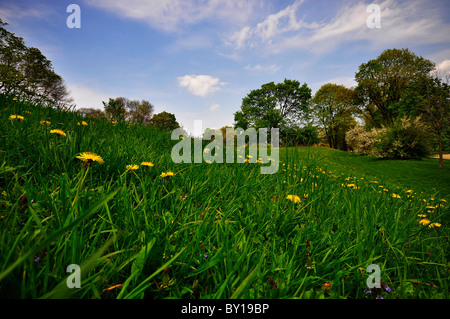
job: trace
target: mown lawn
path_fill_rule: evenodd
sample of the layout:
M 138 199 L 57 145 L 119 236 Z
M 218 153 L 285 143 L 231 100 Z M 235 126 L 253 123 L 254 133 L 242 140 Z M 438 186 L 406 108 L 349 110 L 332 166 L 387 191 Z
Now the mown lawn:
M 425 158 L 421 160 L 380 160 L 374 157 L 360 155 L 350 152 L 345 152 L 333 149 L 315 147 L 317 148 L 299 148 L 300 154 L 314 154 L 320 159 L 321 165 L 344 172 L 346 174 L 357 174 L 368 178 L 374 177 L 396 185 L 406 189 L 413 189 L 417 194 L 423 193 L 435 197 L 439 197 L 449 199 L 450 193 L 450 160 L 444 160 L 444 169 L 438 168 L 438 159 L 430 158 Z

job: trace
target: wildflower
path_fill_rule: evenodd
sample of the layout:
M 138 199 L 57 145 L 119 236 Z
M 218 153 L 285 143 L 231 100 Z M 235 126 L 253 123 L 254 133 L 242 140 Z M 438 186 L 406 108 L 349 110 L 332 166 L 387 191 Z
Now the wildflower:
M 54 129 L 49 132 L 53 134 L 54 133 L 58 134 L 62 136 L 66 136 L 66 132 L 65 134 L 62 130 L 58 129 Z
M 327 290 L 333 285 L 329 282 L 327 282 L 323 284 L 323 290 Z
M 408 194 L 413 193 L 413 190 L 407 190 L 406 193 Z
M 50 125 L 51 123 L 51 122 L 43 120 L 39 122 L 41 123 L 39 124 L 44 125 Z
M 394 198 L 401 198 L 401 196 L 397 194 L 393 193 L 392 196 Z
M 17 119 L 18 120 L 24 120 L 24 117 L 20 115 L 11 115 L 9 118 L 9 120 Z
M 447 201 L 444 199 L 439 200 L 446 203 Z
M 102 158 L 98 155 L 95 153 L 87 152 L 85 152 L 80 155 L 75 157 L 81 160 L 86 164 L 89 165 L 94 162 L 94 161 L 100 163 L 98 164 L 103 164 L 104 162 Z
M 182 136 L 180 136 L 180 139 L 183 140 L 185 138 Z
M 350 187 L 355 188 L 356 185 L 354 184 L 347 184 L 347 187 Z
M 135 164 L 130 164 L 132 165 L 127 165 L 126 168 L 127 172 L 129 170 L 135 170 L 139 169 L 139 166 Z
M 163 177 L 170 177 L 174 176 L 173 172 L 170 172 L 170 171 L 166 173 L 164 172 L 162 172 L 160 176 Z
M 17 97 L 16 99 L 14 96 L 13 101 L 17 101 Z
M 83 122 L 82 120 L 81 125 L 79 121 L 77 124 L 78 125 L 88 126 L 86 125 L 88 125 L 84 120 Z
M 301 201 L 300 197 L 296 195 L 289 195 L 285 198 L 289 200 L 290 200 L 295 203 L 297 203 Z
M 418 222 L 422 225 L 426 225 L 430 223 L 430 220 L 425 218 L 421 220 Z
M 426 217 L 426 214 L 418 214 L 417 216 L 422 218 Z
M 431 206 L 426 206 L 426 209 L 434 209 L 437 207 Z
M 441 224 L 439 223 L 431 223 L 429 226 L 429 228 L 440 227 L 441 227 Z
M 114 126 L 116 123 L 115 121 L 111 121 L 111 122 Z
M 141 166 L 149 167 L 153 167 L 155 165 L 153 163 L 149 162 L 143 162 L 142 161 Z

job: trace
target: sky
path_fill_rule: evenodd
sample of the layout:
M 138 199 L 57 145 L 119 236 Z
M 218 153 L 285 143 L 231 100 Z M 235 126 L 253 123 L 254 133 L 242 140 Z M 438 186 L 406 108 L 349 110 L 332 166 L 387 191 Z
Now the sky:
M 382 0 L 378 1 L 346 0 L 150 0 L 20 0 L 10 1 L 0 0 L 0 18 L 7 23 L 6 29 L 23 38 L 27 47 L 36 47 L 51 61 L 55 72 L 63 78 L 77 108 L 87 107 L 103 109 L 102 101 L 121 96 L 131 99 L 147 100 L 154 105 L 155 113 L 165 111 L 175 114 L 177 121 L 189 132 L 193 132 L 194 120 L 202 120 L 203 129 L 233 126 L 235 112 L 239 110 L 243 98 L 253 90 L 268 82 L 278 83 L 288 79 L 306 83 L 314 94 L 324 83 L 335 83 L 351 87 L 355 86 L 354 76 L 361 64 L 377 57 L 386 49 L 408 48 L 417 55 L 432 60 L 443 72 L 450 72 L 450 2 L 446 0 Z M 79 5 L 79 19 L 74 19 L 76 12 L 69 5 Z M 79 22 L 79 27 L 73 27 L 74 22 Z

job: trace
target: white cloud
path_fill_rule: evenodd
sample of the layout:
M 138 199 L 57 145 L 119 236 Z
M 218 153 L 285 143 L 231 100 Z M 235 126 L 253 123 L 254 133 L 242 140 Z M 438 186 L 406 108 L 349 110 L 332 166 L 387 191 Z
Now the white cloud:
M 424 3 L 420 0 L 404 1 L 400 3 L 394 0 L 385 0 L 379 3 L 381 10 L 381 28 L 368 28 L 367 20 L 373 12 L 367 12 L 367 3 L 361 2 L 348 4 L 340 9 L 335 16 L 327 21 L 319 21 L 305 22 L 304 19 L 297 19 L 296 15 L 303 1 L 298 1 L 274 14 L 269 15 L 261 22 L 252 27 L 247 25 L 230 37 L 228 44 L 233 45 L 235 49 L 252 48 L 261 45 L 275 53 L 289 49 L 304 49 L 316 52 L 326 52 L 345 42 L 362 40 L 376 46 L 397 45 L 414 42 L 416 45 L 448 42 L 448 35 L 449 25 L 443 19 L 442 9 L 435 3 Z
M 217 0 L 198 0 L 194 1 L 178 0 L 130 0 L 126 1 L 120 0 L 103 0 L 89 1 L 85 0 L 88 4 L 96 7 L 114 12 L 121 16 L 143 21 L 151 25 L 152 27 L 166 31 L 176 31 L 184 25 L 188 25 L 198 23 L 202 21 L 208 20 L 216 22 L 220 21 L 232 24 L 242 24 L 247 22 L 258 5 L 260 0 L 243 1 L 239 0 L 229 0 L 225 1 Z
M 103 109 L 102 101 L 107 102 L 111 96 L 113 98 L 115 97 L 102 92 L 97 91 L 87 87 L 82 86 L 75 84 L 67 84 L 67 87 L 70 93 L 70 95 L 74 100 L 74 104 L 76 104 L 76 109 L 84 108 L 88 108 Z
M 213 103 L 210 107 L 210 108 L 209 110 L 213 112 L 214 111 L 215 111 L 220 108 L 220 105 L 216 103 Z
M 280 70 L 281 66 L 280 66 L 276 64 L 266 65 L 261 65 L 259 64 L 253 65 L 250 64 L 246 66 L 245 69 L 252 72 L 263 72 L 274 73 Z
M 446 74 L 450 74 L 450 60 L 446 59 L 437 65 L 436 68 L 438 71 Z
M 181 87 L 186 87 L 192 94 L 203 97 L 216 91 L 219 91 L 221 85 L 225 85 L 227 83 L 221 82 L 219 78 L 215 78 L 208 75 L 187 75 L 178 77 L 178 82 Z

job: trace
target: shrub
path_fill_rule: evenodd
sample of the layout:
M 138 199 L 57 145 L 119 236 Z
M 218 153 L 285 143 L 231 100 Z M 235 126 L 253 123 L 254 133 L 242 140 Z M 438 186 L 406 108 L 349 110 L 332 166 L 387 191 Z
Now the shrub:
M 346 142 L 352 149 L 358 153 L 366 155 L 372 155 L 384 159 L 420 159 L 428 154 L 428 150 L 426 130 L 425 124 L 418 118 L 413 119 L 409 118 L 404 118 L 397 122 L 391 127 L 374 128 L 369 131 L 360 126 L 358 126 L 348 131 L 346 135 Z
M 428 153 L 426 127 L 419 117 L 414 119 L 408 118 L 404 118 L 397 122 L 391 127 L 378 133 L 378 140 L 375 144 L 374 155 L 380 158 L 389 159 L 419 159 L 429 154 Z

